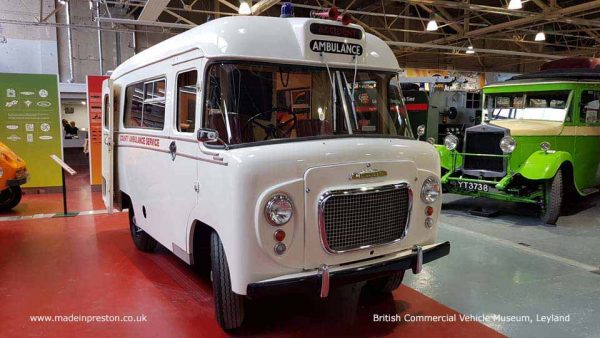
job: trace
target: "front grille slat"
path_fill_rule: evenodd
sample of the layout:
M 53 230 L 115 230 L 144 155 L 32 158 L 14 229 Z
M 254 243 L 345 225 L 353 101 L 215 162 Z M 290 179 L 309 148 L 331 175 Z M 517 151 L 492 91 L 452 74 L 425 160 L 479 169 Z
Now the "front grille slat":
M 356 249 L 360 247 L 382 245 L 403 238 L 408 223 L 411 202 L 408 184 L 398 184 L 375 188 L 370 190 L 332 191 L 324 195 L 321 200 L 319 209 L 322 234 L 326 249 L 333 252 L 341 252 Z
M 500 141 L 504 136 L 504 132 L 489 132 L 467 131 L 466 136 L 465 149 L 465 153 L 476 154 L 482 154 L 503 155 L 502 151 L 499 147 Z M 463 168 L 465 170 L 474 170 L 483 171 L 504 172 L 504 159 L 500 157 L 477 156 L 471 155 L 465 155 L 464 159 Z

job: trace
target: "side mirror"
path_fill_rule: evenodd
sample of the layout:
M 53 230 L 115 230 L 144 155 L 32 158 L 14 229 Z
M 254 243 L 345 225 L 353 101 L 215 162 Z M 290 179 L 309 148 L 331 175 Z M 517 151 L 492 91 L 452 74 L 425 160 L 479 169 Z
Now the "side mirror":
M 197 139 L 198 141 L 203 143 L 208 142 L 214 142 L 219 140 L 219 135 L 218 131 L 211 129 L 205 128 L 201 128 L 200 130 L 199 128 L 197 135 Z
M 426 130 L 426 129 L 425 125 L 419 125 L 417 128 L 417 140 L 418 140 L 425 134 Z

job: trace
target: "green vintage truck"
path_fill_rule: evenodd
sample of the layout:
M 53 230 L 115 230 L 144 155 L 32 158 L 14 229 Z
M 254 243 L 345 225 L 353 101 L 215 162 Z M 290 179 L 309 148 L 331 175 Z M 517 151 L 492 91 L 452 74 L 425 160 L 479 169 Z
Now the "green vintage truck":
M 597 191 L 596 187 L 600 184 L 600 59 L 570 58 L 550 62 L 544 65 L 540 72 L 516 76 L 505 82 L 488 86 L 483 89 L 484 97 L 483 108 L 484 120 L 482 124 L 467 129 L 460 149 L 456 149 L 460 141 L 453 135 L 447 135 L 443 145 L 436 145 L 441 158 L 443 188 L 445 192 L 516 202 L 533 203 L 539 205 L 541 219 L 547 224 L 554 225 L 559 217 L 563 201 L 570 195 L 586 196 Z

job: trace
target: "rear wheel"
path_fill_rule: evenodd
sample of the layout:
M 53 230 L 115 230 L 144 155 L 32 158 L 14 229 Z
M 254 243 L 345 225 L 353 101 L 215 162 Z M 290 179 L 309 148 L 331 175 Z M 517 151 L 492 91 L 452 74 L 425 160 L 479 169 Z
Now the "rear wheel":
M 560 214 L 561 207 L 563 202 L 564 189 L 562 169 L 559 169 L 553 179 L 549 180 L 546 184 L 544 191 L 544 204 L 541 216 L 543 222 L 549 225 L 555 225 Z
M 366 287 L 370 290 L 377 293 L 390 293 L 397 289 L 402 283 L 405 271 L 397 272 L 392 275 L 372 280 L 367 282 Z
M 13 186 L 15 187 L 10 187 L 0 192 L 0 211 L 8 211 L 17 206 L 22 198 L 22 191 L 20 186 Z
M 244 319 L 245 311 L 244 297 L 233 292 L 231 285 L 228 263 L 222 243 L 216 232 L 211 233 L 211 273 L 215 306 L 216 317 L 218 322 L 223 329 L 228 330 L 234 329 L 240 327 Z
M 133 241 L 136 247 L 140 250 L 146 252 L 151 252 L 155 249 L 157 245 L 157 241 L 139 227 L 137 226 L 136 217 L 133 209 L 133 205 L 129 205 L 129 216 L 130 230 Z

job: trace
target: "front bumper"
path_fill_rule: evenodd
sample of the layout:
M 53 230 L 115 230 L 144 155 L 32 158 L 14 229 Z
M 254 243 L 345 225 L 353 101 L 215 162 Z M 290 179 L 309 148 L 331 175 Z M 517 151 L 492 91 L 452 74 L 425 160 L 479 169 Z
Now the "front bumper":
M 450 250 L 450 242 L 444 242 L 436 244 L 425 246 L 416 250 L 409 249 L 392 255 L 382 257 L 369 261 L 367 265 L 363 262 L 333 267 L 324 266 L 320 269 L 270 279 L 249 284 L 247 288 L 247 296 L 251 298 L 285 293 L 306 292 L 319 294 L 323 297 L 327 296 L 328 291 L 330 287 L 354 283 L 387 276 L 397 272 L 413 268 L 413 271 L 420 271 L 420 265 L 433 261 L 449 254 Z
M 14 187 L 26 184 L 29 178 L 29 174 L 26 175 L 22 177 L 9 180 L 7 180 L 7 186 L 12 187 Z

